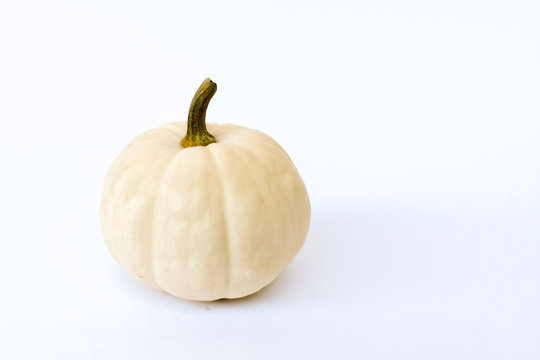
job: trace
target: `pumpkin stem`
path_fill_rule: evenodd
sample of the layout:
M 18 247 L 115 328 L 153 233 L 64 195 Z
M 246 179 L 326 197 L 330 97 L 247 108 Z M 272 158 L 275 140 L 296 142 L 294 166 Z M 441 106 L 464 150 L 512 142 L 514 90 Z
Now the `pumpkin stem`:
M 217 90 L 217 84 L 208 78 L 206 78 L 200 86 L 194 96 L 189 110 L 186 136 L 182 139 L 180 143 L 184 148 L 196 146 L 205 146 L 216 142 L 215 137 L 208 132 L 206 128 L 205 117 L 207 108 L 210 101 Z

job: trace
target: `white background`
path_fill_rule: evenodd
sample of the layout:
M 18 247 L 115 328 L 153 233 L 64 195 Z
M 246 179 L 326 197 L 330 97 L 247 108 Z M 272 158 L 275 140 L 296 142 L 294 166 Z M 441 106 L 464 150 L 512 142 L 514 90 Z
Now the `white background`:
M 0 2 L 0 241 L 0 359 L 540 359 L 540 5 L 539 1 L 267 1 L 7 1 Z M 304 249 L 275 282 L 259 293 L 241 300 L 204 303 L 183 301 L 151 289 L 133 279 L 109 256 L 100 234 L 98 211 L 102 181 L 113 159 L 134 135 L 167 122 L 185 120 L 191 97 L 207 75 L 219 84 L 207 115 L 208 122 L 229 122 L 261 130 L 276 139 L 288 152 L 303 177 L 312 200 L 312 224 Z

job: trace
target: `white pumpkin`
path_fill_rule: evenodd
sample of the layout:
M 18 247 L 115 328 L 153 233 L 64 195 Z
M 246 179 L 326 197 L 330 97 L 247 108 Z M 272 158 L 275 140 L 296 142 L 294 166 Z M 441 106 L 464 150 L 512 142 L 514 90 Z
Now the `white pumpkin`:
M 101 202 L 101 220 L 103 236 L 112 255 L 129 273 L 148 284 L 180 298 L 205 301 L 227 298 L 237 298 L 252 294 L 272 282 L 301 249 L 308 232 L 310 213 L 309 199 L 303 182 L 291 160 L 277 142 L 261 132 L 234 125 L 208 124 L 208 132 L 205 123 L 206 108 L 217 87 L 208 78 L 198 90 L 192 103 L 188 122 L 170 123 L 139 135 L 121 152 L 106 176 Z

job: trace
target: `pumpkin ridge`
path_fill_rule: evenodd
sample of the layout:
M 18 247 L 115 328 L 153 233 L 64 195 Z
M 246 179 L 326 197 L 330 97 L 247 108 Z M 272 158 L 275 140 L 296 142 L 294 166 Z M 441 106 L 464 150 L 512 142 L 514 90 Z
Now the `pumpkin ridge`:
M 157 227 L 155 226 L 156 221 L 157 205 L 156 207 L 157 202 L 161 200 L 159 196 L 159 192 L 165 182 L 166 176 L 173 164 L 175 164 L 181 152 L 181 149 L 178 153 L 173 156 L 163 169 L 160 177 L 157 177 L 160 179 L 157 184 L 154 190 L 154 200 L 152 206 L 152 220 L 151 222 L 152 230 L 150 238 L 148 239 L 149 243 L 149 257 L 151 273 L 151 277 L 156 286 L 161 289 L 164 290 L 162 286 L 159 283 L 156 274 L 154 258 L 154 251 L 156 232 Z
M 219 183 L 221 186 L 220 192 L 221 196 L 220 196 L 224 230 L 227 252 L 226 256 L 227 258 L 227 265 L 228 271 L 226 285 L 226 296 L 223 298 L 229 298 L 231 279 L 231 245 L 229 237 L 229 218 L 227 215 L 227 210 L 226 208 L 227 200 L 225 196 L 226 191 L 223 179 L 221 179 L 221 166 L 214 152 L 215 146 L 209 146 L 208 148 L 211 155 L 212 160 L 216 169 L 215 173 Z
M 258 175 L 265 179 L 268 174 L 273 174 L 273 170 L 269 168 L 265 162 L 261 162 L 260 158 L 259 149 L 247 143 L 241 142 L 237 142 L 233 145 L 242 151 L 243 155 L 244 161 L 248 161 L 249 164 L 259 164 L 260 166 L 258 171 Z M 282 206 L 286 207 L 282 210 L 288 214 L 285 218 L 294 217 L 294 212 L 292 207 L 286 196 L 281 192 L 273 192 L 273 198 L 279 198 L 278 203 Z M 271 137 L 257 131 L 257 133 L 265 135 L 256 143 L 260 145 L 263 141 L 267 142 L 267 146 L 276 147 L 285 153 L 285 152 Z M 266 286 L 279 276 L 280 272 L 278 272 L 272 279 L 265 284 L 261 285 L 257 291 L 258 291 Z M 259 193 L 261 193 L 261 183 L 255 181 L 254 183 Z M 274 159 L 281 162 L 282 160 L 277 155 Z M 293 258 L 288 258 L 287 265 L 292 259 Z M 287 155 L 286 161 L 291 161 Z M 247 158 L 253 160 L 251 161 L 247 160 Z M 287 231 L 290 232 L 290 227 Z

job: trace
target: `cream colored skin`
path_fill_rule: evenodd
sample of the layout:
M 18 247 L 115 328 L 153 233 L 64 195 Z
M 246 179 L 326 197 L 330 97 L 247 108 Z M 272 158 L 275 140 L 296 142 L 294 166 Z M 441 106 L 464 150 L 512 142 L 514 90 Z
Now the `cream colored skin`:
M 186 132 L 186 122 L 166 124 L 159 128 L 148 131 L 135 138 L 120 154 L 107 174 L 103 190 L 101 208 L 101 222 L 104 239 L 113 257 L 131 274 L 148 284 L 181 298 L 202 301 L 242 297 L 253 293 L 272 282 L 300 250 L 307 235 L 310 217 L 310 204 L 304 183 L 285 151 L 272 139 L 261 132 L 233 125 L 207 124 L 208 131 L 214 135 L 217 142 L 209 145 L 183 148 L 179 143 Z

